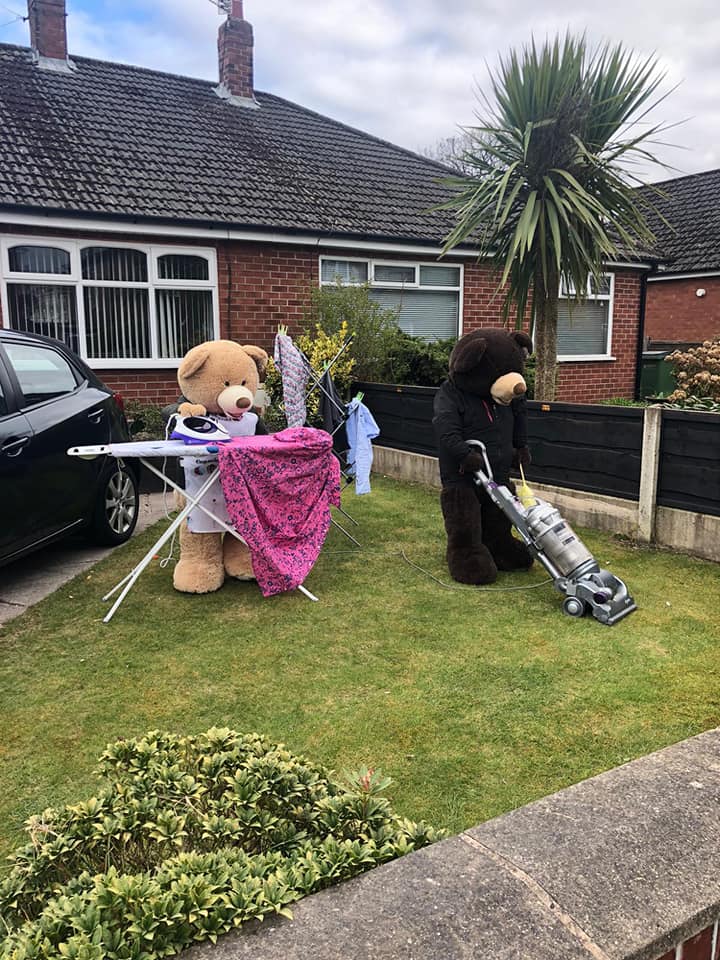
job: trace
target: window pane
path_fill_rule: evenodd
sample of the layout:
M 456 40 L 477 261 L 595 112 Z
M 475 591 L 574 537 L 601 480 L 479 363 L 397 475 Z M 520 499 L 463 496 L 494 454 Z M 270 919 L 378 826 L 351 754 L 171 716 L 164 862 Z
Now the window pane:
M 403 283 L 415 283 L 416 275 L 416 268 L 413 266 L 401 266 L 377 264 L 374 267 L 374 282 Z
M 459 303 L 459 294 L 455 292 L 423 290 L 411 290 L 399 291 L 371 289 L 369 295 L 385 309 L 399 309 L 399 327 L 405 332 L 429 341 L 456 337 L 458 333 Z
M 460 287 L 460 269 L 456 267 L 440 266 L 420 266 L 420 284 L 423 286 L 437 286 Z
M 321 281 L 330 283 L 339 279 L 343 282 L 350 283 L 365 283 L 368 279 L 368 265 L 366 262 L 335 260 L 323 259 L 321 263 Z
M 589 279 L 589 290 L 592 295 L 596 295 L 609 296 L 610 292 L 610 275 L 603 275 L 597 283 L 592 276 Z
M 604 355 L 610 352 L 607 342 L 609 309 L 609 300 L 586 300 L 579 303 L 572 300 L 560 300 L 558 304 L 558 338 L 557 353 L 562 356 L 585 355 Z
M 151 357 L 151 350 L 148 290 L 139 288 L 83 287 L 87 352 L 89 358 L 121 358 L 126 359 Z
M 77 382 L 74 372 L 66 360 L 53 349 L 32 345 L 10 343 L 5 345 L 7 354 L 19 382 L 26 405 L 32 405 L 76 390 Z
M 202 280 L 207 281 L 209 277 L 209 268 L 207 258 L 191 255 L 184 255 L 168 254 L 158 257 L 158 278 L 163 279 L 192 280 Z
M 123 282 L 147 282 L 148 276 L 146 254 L 136 250 L 110 247 L 86 247 L 81 252 L 82 274 L 84 279 L 100 281 L 113 280 Z
M 56 248 L 30 245 L 10 247 L 9 252 L 9 269 L 14 272 L 60 274 L 69 275 L 71 272 L 70 255 L 67 251 Z
M 158 324 L 158 336 L 159 356 L 166 358 L 181 358 L 193 346 L 214 338 L 212 291 L 156 290 L 156 308 Z
M 65 342 L 73 351 L 79 352 L 75 286 L 8 283 L 7 288 L 11 329 L 48 336 Z

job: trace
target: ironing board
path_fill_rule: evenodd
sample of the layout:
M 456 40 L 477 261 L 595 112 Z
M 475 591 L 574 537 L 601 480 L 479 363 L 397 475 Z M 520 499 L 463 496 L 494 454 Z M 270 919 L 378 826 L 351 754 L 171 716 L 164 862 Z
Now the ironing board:
M 205 495 L 220 479 L 220 469 L 209 470 L 207 479 L 193 497 L 188 496 L 185 490 L 150 462 L 150 458 L 178 458 L 190 457 L 212 464 L 217 464 L 219 448 L 217 444 L 197 444 L 189 445 L 180 440 L 164 440 L 160 441 L 141 441 L 88 446 L 76 446 L 68 449 L 67 455 L 90 459 L 100 456 L 111 456 L 117 458 L 138 458 L 143 466 L 185 497 L 186 505 L 171 522 L 166 530 L 128 575 L 102 598 L 107 602 L 118 590 L 122 590 L 103 620 L 107 624 L 143 571 L 193 510 L 200 509 L 224 528 L 226 532 L 245 543 L 238 531 L 213 513 L 207 506 L 200 502 Z M 296 588 L 313 601 L 318 601 L 316 597 L 301 584 Z

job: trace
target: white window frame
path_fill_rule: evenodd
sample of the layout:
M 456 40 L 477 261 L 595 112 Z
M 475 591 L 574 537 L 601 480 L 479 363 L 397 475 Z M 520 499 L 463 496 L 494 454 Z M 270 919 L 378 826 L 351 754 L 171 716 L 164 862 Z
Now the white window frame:
M 336 282 L 335 278 L 328 280 L 322 280 L 322 267 L 323 261 L 341 261 L 366 263 L 368 267 L 368 281 L 348 281 L 348 286 L 362 286 L 367 283 L 371 288 L 390 289 L 418 289 L 432 291 L 454 292 L 458 294 L 458 337 L 462 336 L 463 330 L 464 304 L 464 263 L 454 263 L 448 264 L 430 260 L 402 261 L 346 256 L 338 254 L 319 254 L 319 286 L 332 286 Z M 374 268 L 375 264 L 399 266 L 414 266 L 416 280 L 415 284 L 405 283 L 374 282 Z M 441 267 L 448 266 L 459 270 L 459 281 L 458 285 L 449 286 L 420 284 L 420 272 L 422 267 Z
M 612 352 L 612 339 L 614 306 L 615 272 L 602 273 L 602 277 L 609 279 L 609 292 L 605 294 L 593 294 L 590 289 L 591 277 L 588 277 L 586 293 L 582 300 L 601 301 L 608 301 L 608 321 L 605 353 L 599 354 L 583 354 L 579 355 L 565 354 L 558 354 L 557 363 L 604 361 L 612 361 L 616 359 Z M 573 300 L 575 296 L 574 288 L 563 294 L 563 282 L 561 278 L 558 295 L 560 300 Z
M 3 326 L 10 329 L 10 313 L 7 283 L 16 282 L 35 284 L 71 286 L 76 289 L 76 310 L 81 358 L 93 369 L 143 369 L 176 368 L 183 357 L 166 358 L 158 356 L 158 333 L 155 291 L 161 289 L 212 291 L 213 335 L 216 340 L 220 336 L 217 266 L 216 250 L 211 247 L 152 245 L 103 239 L 74 239 L 47 237 L 6 235 L 0 239 L 0 298 Z M 151 346 L 151 356 L 142 358 L 102 358 L 88 357 L 86 343 L 85 308 L 82 290 L 84 286 L 147 289 Z M 93 247 L 129 249 L 144 253 L 148 259 L 148 278 L 147 282 L 93 280 L 82 279 L 81 250 Z M 70 253 L 71 274 L 43 274 L 9 271 L 9 249 L 16 246 L 32 246 L 62 249 Z M 157 259 L 164 254 L 199 256 L 208 260 L 208 281 L 159 279 Z
M 373 287 L 378 287 L 394 289 L 420 289 L 419 279 L 420 267 L 419 262 L 386 260 L 371 260 L 369 268 L 370 285 Z M 410 281 L 401 281 L 377 280 L 375 276 L 375 271 L 377 267 L 395 267 L 408 268 L 414 270 L 414 280 Z

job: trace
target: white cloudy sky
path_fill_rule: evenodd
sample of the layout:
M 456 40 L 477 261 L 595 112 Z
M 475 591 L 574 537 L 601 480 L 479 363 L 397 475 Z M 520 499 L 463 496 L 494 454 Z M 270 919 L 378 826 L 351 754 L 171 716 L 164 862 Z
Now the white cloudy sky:
M 419 152 L 473 122 L 477 104 L 476 89 L 487 88 L 488 67 L 496 64 L 498 55 L 534 36 L 539 39 L 568 29 L 586 32 L 591 41 L 621 41 L 642 55 L 655 54 L 667 75 L 664 90 L 680 85 L 654 113 L 655 122 L 683 123 L 665 135 L 676 147 L 656 150 L 676 171 L 646 171 L 653 180 L 720 167 L 720 3 L 716 0 L 581 0 L 571 4 L 560 0 L 312 0 L 245 0 L 245 17 L 254 25 L 256 86 Z M 70 53 L 121 61 L 211 79 L 217 76 L 216 32 L 222 18 L 209 0 L 67 0 Z M 13 15 L 25 13 L 25 0 L 0 0 L 0 41 L 28 44 L 27 23 L 11 22 Z

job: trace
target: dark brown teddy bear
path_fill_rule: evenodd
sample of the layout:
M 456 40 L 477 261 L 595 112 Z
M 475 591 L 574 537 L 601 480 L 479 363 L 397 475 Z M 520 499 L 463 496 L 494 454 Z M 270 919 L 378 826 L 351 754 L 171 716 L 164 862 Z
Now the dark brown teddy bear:
M 447 561 L 451 576 L 461 583 L 486 584 L 495 581 L 498 571 L 529 569 L 533 560 L 526 547 L 512 535 L 510 522 L 482 489 L 474 483 L 473 474 L 482 464 L 481 453 L 467 442 L 471 438 L 485 443 L 495 480 L 512 488 L 508 474 L 513 463 L 530 464 L 530 455 L 527 446 L 525 384 L 523 376 L 525 355 L 532 350 L 532 341 L 525 333 L 486 327 L 466 334 L 455 344 L 449 360 L 449 379 L 442 384 L 435 398 L 433 423 L 437 442 L 442 486 L 441 504 L 447 535 Z

